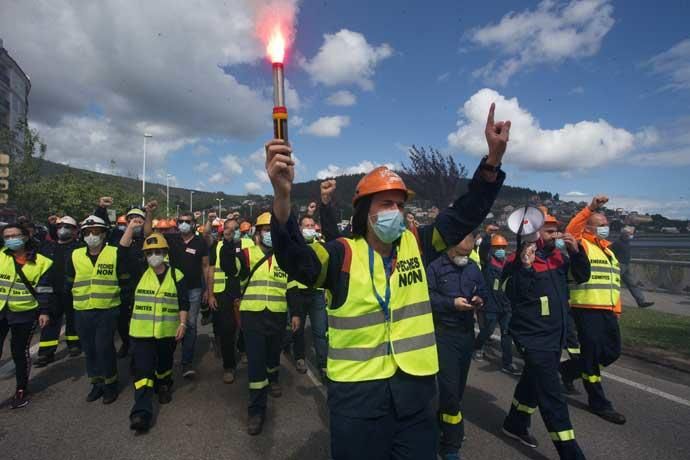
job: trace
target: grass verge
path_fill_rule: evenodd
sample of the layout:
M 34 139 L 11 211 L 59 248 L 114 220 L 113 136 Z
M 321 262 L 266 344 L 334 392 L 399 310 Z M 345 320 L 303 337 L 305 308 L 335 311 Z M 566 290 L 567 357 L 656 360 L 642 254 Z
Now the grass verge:
M 620 325 L 623 345 L 630 348 L 645 348 L 649 347 L 674 352 L 690 360 L 690 316 L 678 315 L 646 309 L 641 309 L 633 307 L 624 308 L 620 320 Z

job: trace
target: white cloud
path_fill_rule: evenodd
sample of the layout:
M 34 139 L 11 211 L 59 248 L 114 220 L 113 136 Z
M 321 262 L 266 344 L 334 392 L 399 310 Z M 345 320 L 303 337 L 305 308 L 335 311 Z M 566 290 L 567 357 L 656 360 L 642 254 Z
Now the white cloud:
M 690 37 L 678 43 L 668 50 L 657 55 L 650 59 L 647 64 L 655 73 L 664 76 L 669 82 L 661 89 L 682 90 L 690 90 Z
M 210 149 L 206 146 L 205 145 L 199 144 L 192 151 L 194 155 L 198 156 L 202 156 L 207 154 L 210 153 Z
M 255 177 L 262 183 L 270 183 L 270 179 L 265 169 L 255 169 L 254 172 Z
M 124 170 L 135 169 L 140 157 L 140 134 L 158 126 L 166 135 L 155 135 L 153 142 L 164 156 L 174 150 L 164 149 L 160 145 L 189 144 L 201 137 L 224 137 L 240 140 L 252 139 L 263 131 L 271 105 L 270 98 L 265 96 L 263 86 L 254 88 L 237 80 L 232 74 L 234 65 L 254 63 L 264 58 L 264 47 L 255 33 L 256 14 L 265 1 L 229 0 L 222 2 L 205 2 L 201 9 L 196 3 L 155 0 L 143 2 L 136 9 L 124 8 L 119 0 L 101 0 L 96 8 L 84 8 L 81 3 L 68 0 L 57 0 L 49 2 L 13 2 L 10 14 L 0 14 L 0 23 L 5 45 L 32 78 L 31 117 L 49 146 L 47 159 L 77 163 L 82 167 L 96 169 L 109 161 L 114 151 Z M 99 134 L 107 137 L 86 136 L 79 130 L 86 125 L 100 125 Z M 42 33 L 26 34 L 26 23 Z M 287 97 L 298 104 L 297 94 L 290 90 Z M 298 0 L 279 0 L 281 4 L 296 5 Z M 74 138 L 86 138 L 84 143 L 70 142 Z M 194 152 L 199 155 L 206 153 L 203 148 Z M 119 145 L 117 150 L 106 145 Z
M 363 34 L 345 29 L 341 30 L 334 34 L 325 34 L 323 44 L 316 55 L 310 60 L 304 60 L 301 64 L 311 77 L 313 81 L 328 86 L 355 84 L 365 90 L 372 90 L 374 85 L 372 80 L 377 64 L 381 61 L 392 56 L 393 50 L 390 45 L 386 44 L 375 46 L 368 43 Z
M 484 132 L 488 110 L 492 102 L 496 103 L 495 121 L 510 120 L 512 124 L 506 162 L 533 170 L 558 171 L 579 168 L 585 169 L 595 167 L 619 158 L 634 148 L 635 136 L 626 130 L 612 126 L 603 119 L 565 124 L 562 128 L 551 130 L 541 128 L 538 120 L 530 113 L 519 105 L 517 98 L 508 99 L 491 89 L 485 88 L 474 94 L 459 111 L 460 118 L 457 130 L 448 135 L 449 146 L 482 157 L 486 152 L 486 144 Z
M 320 137 L 336 137 L 340 136 L 342 129 L 350 124 L 350 118 L 347 116 L 341 116 L 328 116 L 320 118 L 303 129 L 305 133 Z
M 219 184 L 224 184 L 228 182 L 228 180 L 227 176 L 226 176 L 220 172 L 217 172 L 213 174 L 207 179 L 207 183 L 216 185 Z
M 243 173 L 243 168 L 240 160 L 237 156 L 233 155 L 226 155 L 220 159 L 221 165 L 225 173 L 232 175 L 238 175 Z
M 193 170 L 201 173 L 207 171 L 209 164 L 208 162 L 201 162 L 193 167 Z
M 326 101 L 329 105 L 338 106 L 352 106 L 356 104 L 357 100 L 356 96 L 351 92 L 346 90 L 342 90 L 334 93 L 329 96 Z
M 450 76 L 450 72 L 446 72 L 441 74 L 437 77 L 437 82 L 443 82 L 447 80 Z
M 636 135 L 636 140 L 639 146 L 635 154 L 630 157 L 630 164 L 646 167 L 660 166 L 664 167 L 673 166 L 690 166 L 690 117 L 685 117 L 666 123 L 659 127 L 643 127 Z
M 569 91 L 569 95 L 570 94 L 580 95 L 585 93 L 585 91 L 584 87 L 580 86 L 578 86 L 573 88 Z
M 317 179 L 324 179 L 336 176 L 366 173 L 383 164 L 374 163 L 368 160 L 365 160 L 356 165 L 342 167 L 330 163 L 327 168 L 318 171 L 316 175 Z M 389 163 L 385 163 L 384 165 L 391 169 L 395 169 L 396 165 Z
M 289 126 L 299 128 L 303 126 L 304 120 L 302 117 L 298 116 L 291 116 L 289 120 Z M 262 154 L 263 156 L 263 151 Z
M 583 192 L 577 191 L 571 191 L 565 194 L 566 197 L 577 197 L 579 198 L 587 196 L 587 194 Z
M 548 0 L 541 2 L 535 10 L 507 13 L 498 23 L 472 30 L 469 35 L 470 40 L 483 47 L 490 49 L 497 49 L 502 56 L 499 61 L 493 60 L 483 67 L 474 71 L 474 76 L 504 86 L 513 75 L 522 70 L 543 63 L 558 63 L 565 60 L 593 56 L 599 51 L 604 37 L 614 27 L 613 8 L 609 0 L 573 0 L 566 4 Z
M 256 182 L 248 182 L 246 183 L 245 184 L 245 189 L 247 193 L 254 194 L 260 194 L 262 190 L 262 185 Z

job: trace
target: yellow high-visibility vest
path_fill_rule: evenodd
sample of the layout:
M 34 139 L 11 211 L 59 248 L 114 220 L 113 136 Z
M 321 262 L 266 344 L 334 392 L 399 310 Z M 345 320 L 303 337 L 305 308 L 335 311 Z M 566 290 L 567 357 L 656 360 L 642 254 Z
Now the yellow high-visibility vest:
M 162 338 L 175 337 L 177 329 L 180 323 L 179 314 L 179 303 L 177 287 L 171 271 L 175 270 L 175 278 L 178 282 L 184 278 L 182 271 L 169 267 L 162 283 L 159 282 L 158 277 L 150 266 L 143 275 L 136 288 L 134 295 L 134 302 L 130 327 L 130 336 L 138 338 Z
M 215 265 L 212 266 L 214 275 L 214 279 L 213 292 L 218 293 L 225 291 L 226 287 L 226 281 L 227 277 L 226 273 L 222 270 L 221 265 L 220 259 L 221 249 L 224 243 L 224 240 L 219 240 L 216 246 L 216 254 Z M 235 256 L 235 264 L 238 275 L 241 268 L 241 264 L 239 258 Z
M 240 307 L 240 311 L 249 311 L 258 312 L 267 309 L 273 312 L 287 312 L 286 292 L 287 288 L 287 274 L 278 265 L 274 257 L 272 256 L 263 261 L 259 267 L 252 276 L 241 300 Z M 260 260 L 264 258 L 264 254 L 259 246 L 253 246 L 247 249 L 248 257 L 248 265 L 251 271 Z
M 589 259 L 591 267 L 591 276 L 587 282 L 577 285 L 570 286 L 570 305 L 574 308 L 605 309 L 619 312 L 620 304 L 620 266 L 615 254 L 609 249 L 603 249 L 583 238 L 581 242 Z
M 120 305 L 120 289 L 117 271 L 117 247 L 105 245 L 98 257 L 94 265 L 88 255 L 86 247 L 75 249 L 72 253 L 72 260 L 75 271 L 75 277 L 72 289 L 74 310 L 104 309 L 113 308 Z
M 385 301 L 386 276 L 382 257 L 370 248 L 365 238 L 341 239 L 350 248 L 351 260 L 347 298 L 339 308 L 334 309 L 328 308 L 329 340 L 328 365 L 328 377 L 334 381 L 353 382 L 390 378 L 399 367 L 406 373 L 417 376 L 429 376 L 438 372 L 438 361 L 433 321 L 426 275 L 416 237 L 408 229 L 403 233 L 397 252 L 397 260 L 390 277 L 390 298 L 387 318 L 374 291 Z
M 8 306 L 9 310 L 15 312 L 20 312 L 32 310 L 38 308 L 39 304 L 16 272 L 13 255 L 7 253 L 7 249 L 3 249 L 0 253 L 0 311 Z M 36 254 L 35 260 L 26 262 L 22 268 L 22 270 L 27 280 L 35 288 L 40 279 L 50 268 L 53 262 L 48 258 L 40 254 Z

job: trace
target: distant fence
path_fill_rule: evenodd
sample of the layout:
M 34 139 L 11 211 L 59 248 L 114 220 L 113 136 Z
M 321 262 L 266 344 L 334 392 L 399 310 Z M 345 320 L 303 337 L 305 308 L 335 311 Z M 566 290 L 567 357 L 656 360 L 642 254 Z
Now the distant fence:
M 675 261 L 656 259 L 631 259 L 630 269 L 636 280 L 644 289 L 653 290 L 662 290 L 682 294 L 686 294 L 690 295 L 690 261 Z

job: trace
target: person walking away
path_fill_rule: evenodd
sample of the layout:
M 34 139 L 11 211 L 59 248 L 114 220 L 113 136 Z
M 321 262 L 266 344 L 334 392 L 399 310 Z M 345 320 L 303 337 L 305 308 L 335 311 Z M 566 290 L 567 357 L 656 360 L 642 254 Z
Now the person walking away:
M 248 434 L 257 435 L 261 432 L 265 418 L 268 394 L 274 397 L 281 397 L 282 391 L 279 381 L 280 355 L 286 323 L 287 307 L 286 293 L 287 287 L 287 275 L 274 258 L 271 228 L 271 213 L 265 212 L 257 217 L 255 225 L 255 246 L 243 250 L 245 259 L 249 268 L 248 276 L 240 303 L 240 312 L 248 362 L 249 395 L 248 414 Z
M 102 398 L 103 404 L 110 404 L 116 400 L 118 395 L 118 379 L 116 353 L 114 339 L 121 302 L 120 296 L 122 287 L 126 282 L 124 278 L 129 274 L 129 267 L 123 251 L 106 243 L 108 227 L 102 219 L 93 215 L 86 218 L 81 225 L 81 231 L 86 247 L 75 248 L 68 259 L 66 268 L 65 289 L 72 293 L 76 324 L 82 347 L 86 357 L 86 370 L 92 386 L 86 398 L 87 402 L 92 402 Z
M 39 253 L 26 228 L 16 224 L 9 224 L 2 229 L 3 246 L 0 252 L 0 358 L 2 357 L 3 345 L 8 334 L 11 333 L 10 345 L 12 358 L 15 366 L 15 376 L 16 384 L 15 391 L 9 405 L 13 409 L 23 408 L 29 404 L 28 382 L 31 368 L 29 347 L 37 324 L 43 330 L 49 323 L 49 319 L 55 303 L 53 285 L 54 279 L 52 273 L 53 261 Z
M 507 240 L 500 234 L 494 232 L 493 236 L 485 236 L 489 239 L 491 250 L 483 266 L 482 273 L 488 293 L 487 301 L 479 314 L 483 316 L 483 320 L 480 324 L 480 330 L 475 340 L 474 347 L 474 359 L 482 362 L 484 354 L 484 345 L 495 329 L 498 323 L 501 335 L 500 341 L 502 356 L 502 364 L 501 371 L 507 374 L 517 376 L 521 375 L 521 371 L 513 362 L 512 341 L 509 329 L 511 310 L 510 302 L 502 289 L 501 280 L 506 258 Z
M 42 253 L 53 261 L 52 275 L 55 298 L 55 308 L 51 315 L 49 323 L 42 329 L 39 344 L 38 357 L 34 365 L 38 369 L 46 366 L 54 361 L 64 317 L 65 321 L 65 337 L 70 358 L 81 355 L 81 347 L 76 329 L 72 297 L 71 292 L 64 290 L 65 268 L 69 257 L 74 249 L 83 245 L 77 238 L 78 234 L 78 225 L 75 219 L 69 216 L 63 216 L 56 221 L 56 242 L 47 242 L 42 247 Z
M 625 226 L 622 230 L 618 239 L 612 244 L 610 248 L 614 253 L 619 261 L 621 273 L 621 280 L 628 289 L 635 300 L 639 308 L 647 308 L 653 306 L 654 302 L 647 301 L 642 290 L 638 287 L 635 279 L 630 269 L 631 253 L 631 242 L 634 238 L 635 231 L 635 227 L 629 226 Z
M 458 460 L 464 436 L 464 422 L 461 406 L 470 366 L 474 344 L 474 310 L 483 306 L 488 295 L 481 272 L 478 265 L 469 256 L 474 248 L 475 242 L 473 235 L 469 234 L 457 245 L 448 249 L 445 254 L 432 262 L 427 269 L 429 292 L 433 316 L 439 363 L 439 372 L 437 376 L 439 391 L 439 402 L 438 419 L 441 430 L 439 454 L 443 460 Z
M 545 221 L 550 222 L 541 228 L 537 242 L 523 244 L 504 267 L 502 282 L 512 306 L 512 315 L 509 327 L 510 333 L 525 363 L 522 374 L 515 390 L 513 400 L 503 426 L 503 433 L 529 447 L 537 447 L 537 441 L 529 432 L 532 414 L 539 408 L 542 418 L 560 458 L 569 460 L 586 458 L 576 440 L 566 401 L 561 388 L 558 370 L 561 355 L 567 333 L 568 297 L 568 273 L 579 283 L 585 282 L 590 276 L 590 265 L 584 251 L 571 234 L 562 235 L 569 255 L 569 260 L 556 247 L 556 241 L 559 234 L 557 220 L 547 215 Z
M 172 268 L 165 260 L 168 254 L 168 243 L 161 233 L 154 233 L 144 238 L 143 249 L 148 267 L 136 282 L 133 308 L 129 330 L 131 335 L 134 396 L 134 404 L 130 413 L 130 429 L 139 432 L 149 431 L 153 414 L 153 394 L 157 392 L 159 404 L 163 405 L 172 402 L 171 388 L 173 383 L 173 357 L 176 345 L 185 336 L 187 313 L 189 305 L 183 273 L 178 269 Z M 135 228 L 144 226 L 139 222 L 130 222 L 120 242 L 121 251 L 130 249 Z
M 600 210 L 608 200 L 607 196 L 599 195 L 594 197 L 591 203 L 572 218 L 566 229 L 579 240 L 591 264 L 591 276 L 582 284 L 570 287 L 570 303 L 577 328 L 581 352 L 580 357 L 563 363 L 561 367 L 562 375 L 565 382 L 581 377 L 588 396 L 589 409 L 595 414 L 607 421 L 616 424 L 624 424 L 626 420 L 624 415 L 614 409 L 611 401 L 606 397 L 602 382 L 601 369 L 614 363 L 621 354 L 621 339 L 617 316 L 621 314 L 620 283 L 620 266 L 608 240 L 609 230 L 607 218 Z
M 239 240 L 235 239 L 237 227 L 237 221 L 233 219 L 227 219 L 224 223 L 222 238 L 211 246 L 209 278 L 207 282 L 208 290 L 208 301 L 212 314 L 215 332 L 218 336 L 217 344 L 220 349 L 224 369 L 223 378 L 224 383 L 233 383 L 235 379 L 236 359 L 236 334 L 238 326 L 236 307 L 239 307 L 240 287 L 240 279 L 246 278 L 248 273 L 241 249 Z
M 419 241 L 405 227 L 403 213 L 409 190 L 397 174 L 385 167 L 377 167 L 359 181 L 353 200 L 353 238 L 343 238 L 316 245 L 307 245 L 291 212 L 291 190 L 294 179 L 294 161 L 291 156 L 292 148 L 279 139 L 266 144 L 266 168 L 274 190 L 274 199 L 271 235 L 277 261 L 292 278 L 307 286 L 327 289 L 329 297 L 328 310 L 329 346 L 327 362 L 331 444 L 331 455 L 336 460 L 366 459 L 431 460 L 437 457 L 437 423 L 432 408 L 438 370 L 437 349 L 424 261 L 431 262 L 448 248 L 456 245 L 476 228 L 488 214 L 505 177 L 499 167 L 508 141 L 510 122 L 494 122 L 494 107 L 492 103 L 485 130 L 489 151 L 468 185 L 468 192 L 442 211 L 432 225 L 418 227 Z
M 184 212 L 179 215 L 177 222 L 179 233 L 168 233 L 164 235 L 169 247 L 169 256 L 171 266 L 183 272 L 187 286 L 190 306 L 187 318 L 187 329 L 182 342 L 182 355 L 181 364 L 183 377 L 190 379 L 196 377 L 196 372 L 193 367 L 197 336 L 197 327 L 199 314 L 202 302 L 207 302 L 207 291 L 205 287 L 205 282 L 209 276 L 209 249 L 204 239 L 195 233 L 196 227 L 196 221 L 194 215 L 189 212 Z M 152 234 L 152 215 L 159 205 L 154 199 L 145 206 L 146 216 L 143 234 L 148 235 Z

